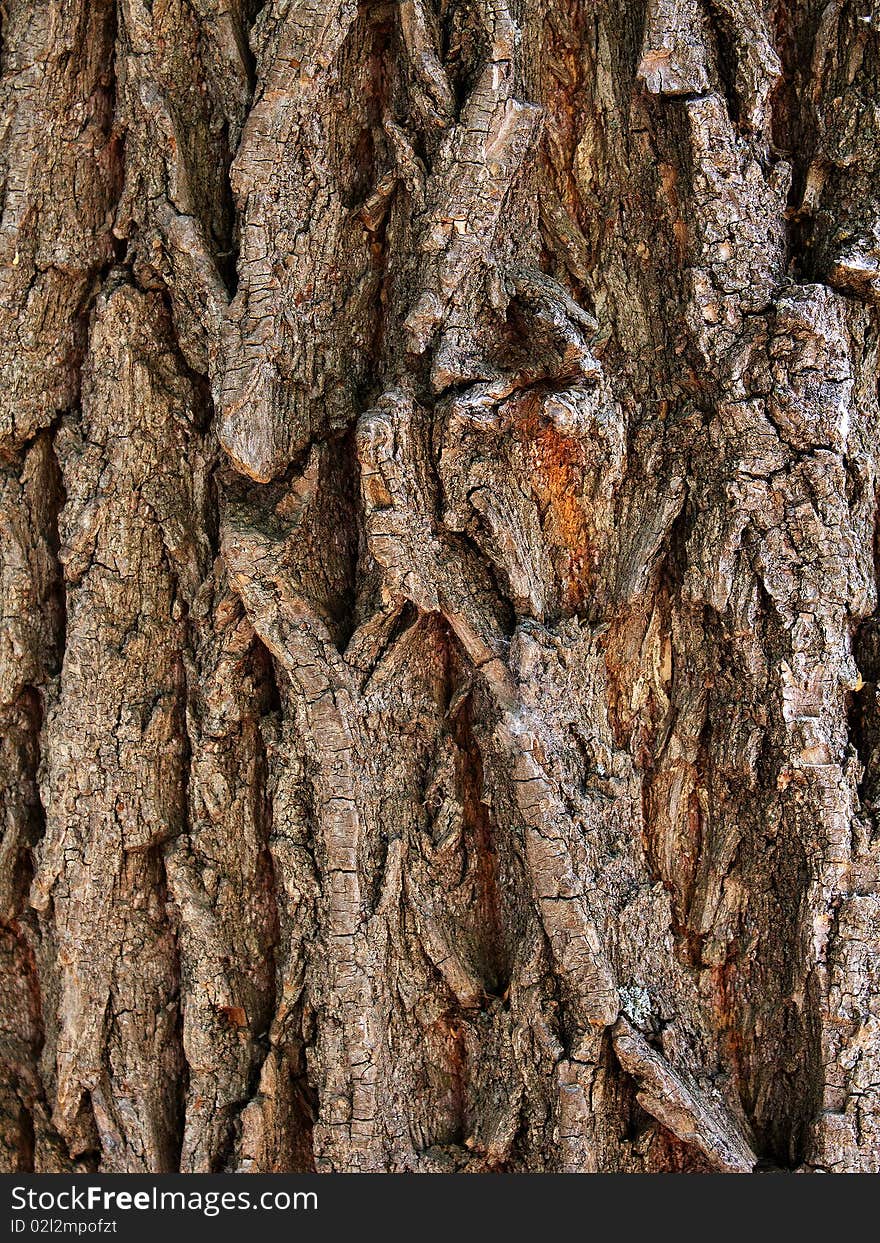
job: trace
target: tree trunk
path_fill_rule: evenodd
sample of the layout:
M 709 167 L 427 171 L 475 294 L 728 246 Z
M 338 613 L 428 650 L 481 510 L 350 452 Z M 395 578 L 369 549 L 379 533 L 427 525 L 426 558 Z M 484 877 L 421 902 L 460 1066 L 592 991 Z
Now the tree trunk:
M 880 271 L 880 22 L 862 0 L 616 0 L 43 0 L 2 4 L 0 514 L 0 1000 L 0 1162 L 7 1171 L 867 1171 L 880 1169 L 880 638 L 875 569 Z

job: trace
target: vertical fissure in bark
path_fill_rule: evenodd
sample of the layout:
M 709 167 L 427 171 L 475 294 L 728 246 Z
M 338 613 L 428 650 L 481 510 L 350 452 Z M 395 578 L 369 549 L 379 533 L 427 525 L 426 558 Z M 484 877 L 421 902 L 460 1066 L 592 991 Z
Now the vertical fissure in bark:
M 497 828 L 484 798 L 484 782 L 482 760 L 471 717 L 473 698 L 469 695 L 454 714 L 450 729 L 456 745 L 457 780 L 463 811 L 470 831 L 477 860 L 476 900 L 474 904 L 479 941 L 476 947 L 475 960 L 480 969 L 486 997 L 504 999 L 509 990 L 512 968 L 509 921 L 505 916 L 503 891 L 499 877 L 499 863 L 496 840 Z

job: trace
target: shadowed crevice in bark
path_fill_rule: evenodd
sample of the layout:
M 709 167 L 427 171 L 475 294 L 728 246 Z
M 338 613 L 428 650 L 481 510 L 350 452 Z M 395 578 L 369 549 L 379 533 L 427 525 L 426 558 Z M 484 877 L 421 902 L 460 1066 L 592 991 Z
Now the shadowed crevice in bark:
M 64 646 L 64 593 L 58 556 L 58 513 L 63 503 L 63 490 L 53 448 L 50 428 L 4 466 L 0 495 L 3 552 L 0 556 L 3 601 L 2 654 L 4 659 L 0 707 L 0 795 L 4 809 L 0 855 L 0 922 L 3 938 L 0 990 L 3 998 L 2 1057 L 3 1062 L 2 1145 L 11 1168 L 30 1169 L 55 1160 L 62 1169 L 67 1158 L 57 1136 L 48 1128 L 45 1095 L 38 1071 L 44 1036 L 39 980 L 39 937 L 26 899 L 33 874 L 32 853 L 45 833 L 45 812 L 39 793 L 40 735 L 44 714 L 44 693 L 58 669 Z M 20 1141 L 23 1155 L 15 1156 Z
M 511 943 L 511 911 L 505 910 L 509 880 L 504 874 L 510 862 L 499 856 L 498 831 L 485 800 L 484 778 L 479 748 L 470 718 L 473 706 L 470 695 L 454 715 L 453 732 L 457 750 L 456 763 L 461 802 L 465 813 L 476 861 L 474 884 L 475 898 L 473 913 L 476 934 L 475 959 L 484 982 L 485 995 L 489 998 L 504 998 L 510 987 L 514 947 Z
M 852 738 L 864 771 L 859 791 L 863 806 L 869 818 L 872 835 L 878 831 L 877 815 L 880 810 L 880 771 L 878 767 L 878 747 L 880 743 L 880 720 L 878 716 L 877 687 L 880 680 L 880 627 L 875 619 L 870 619 L 859 626 L 854 638 L 854 656 L 858 667 L 860 683 L 851 693 L 849 708 L 849 723 Z

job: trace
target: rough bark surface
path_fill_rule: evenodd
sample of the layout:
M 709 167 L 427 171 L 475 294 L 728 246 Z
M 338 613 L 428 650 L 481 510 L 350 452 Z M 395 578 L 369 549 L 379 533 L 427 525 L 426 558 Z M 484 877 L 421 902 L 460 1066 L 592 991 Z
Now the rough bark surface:
M 880 615 L 877 611 L 880 19 L 865 0 L 202 0 L 5 0 L 0 9 L 0 1167 L 35 1171 L 875 1171 L 880 1169 Z

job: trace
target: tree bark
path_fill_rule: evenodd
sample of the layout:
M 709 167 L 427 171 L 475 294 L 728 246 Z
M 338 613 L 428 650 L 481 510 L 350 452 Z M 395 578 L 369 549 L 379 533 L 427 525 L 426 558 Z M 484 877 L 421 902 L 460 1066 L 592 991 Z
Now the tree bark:
M 33 1171 L 875 1171 L 880 1169 L 880 641 L 876 569 L 880 249 L 880 21 L 857 0 L 418 0 L 6 0 L 2 7 L 0 291 L 0 1166 Z

